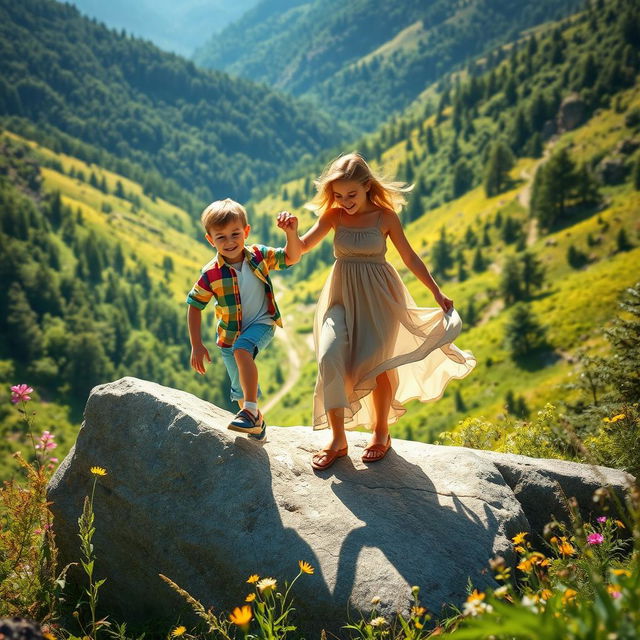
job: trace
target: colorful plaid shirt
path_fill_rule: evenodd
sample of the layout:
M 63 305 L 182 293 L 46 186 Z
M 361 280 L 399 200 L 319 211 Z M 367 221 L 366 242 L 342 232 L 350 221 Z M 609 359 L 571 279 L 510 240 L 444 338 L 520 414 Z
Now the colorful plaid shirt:
M 211 299 L 215 298 L 215 311 L 218 322 L 217 331 L 218 335 L 217 344 L 221 347 L 231 347 L 242 331 L 242 309 L 236 272 L 234 268 L 228 265 L 220 254 L 216 254 L 215 258 L 202 268 L 201 275 L 187 296 L 186 302 L 202 311 Z M 269 275 L 270 270 L 286 269 L 286 254 L 284 248 L 274 248 L 261 245 L 245 245 L 245 258 L 253 272 L 264 283 L 267 302 L 267 311 L 278 326 L 282 327 L 281 315 L 275 300 L 272 284 Z

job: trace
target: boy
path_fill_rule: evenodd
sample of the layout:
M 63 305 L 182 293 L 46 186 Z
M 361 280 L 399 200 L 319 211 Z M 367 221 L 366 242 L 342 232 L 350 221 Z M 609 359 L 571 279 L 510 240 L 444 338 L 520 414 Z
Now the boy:
M 211 363 L 209 354 L 201 339 L 201 311 L 214 296 L 217 321 L 217 343 L 231 381 L 231 400 L 239 402 L 240 410 L 228 426 L 232 430 L 249 434 L 253 439 L 264 440 L 267 427 L 258 406 L 259 385 L 257 368 L 254 360 L 259 351 L 265 348 L 274 336 L 275 325 L 282 326 L 281 316 L 274 297 L 273 287 L 269 275 L 269 270 L 286 268 L 300 261 L 301 247 L 297 232 L 298 222 L 296 217 L 286 211 L 278 214 L 277 225 L 286 232 L 287 239 L 285 247 L 276 249 L 262 245 L 244 245 L 251 229 L 244 206 L 228 198 L 209 204 L 202 213 L 201 220 L 206 232 L 205 238 L 218 251 L 213 260 L 203 267 L 200 277 L 187 296 L 188 311 L 187 318 L 191 347 L 191 367 L 200 374 L 205 374 L 204 359 Z

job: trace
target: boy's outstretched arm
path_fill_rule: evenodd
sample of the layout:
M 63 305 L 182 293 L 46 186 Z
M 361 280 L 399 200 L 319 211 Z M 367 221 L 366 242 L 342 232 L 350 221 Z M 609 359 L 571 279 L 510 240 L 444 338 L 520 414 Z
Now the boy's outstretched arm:
M 303 250 L 303 246 L 301 240 L 298 235 L 298 218 L 289 212 L 283 211 L 278 214 L 277 219 L 277 225 L 285 232 L 287 240 L 285 246 L 285 258 L 287 266 L 293 265 L 300 261 Z
M 192 368 L 197 372 L 203 375 L 205 375 L 204 358 L 210 363 L 211 359 L 208 351 L 202 342 L 201 335 L 201 320 L 202 314 L 201 310 L 189 304 L 187 314 L 187 319 L 189 336 L 191 344 L 191 356 L 190 363 Z

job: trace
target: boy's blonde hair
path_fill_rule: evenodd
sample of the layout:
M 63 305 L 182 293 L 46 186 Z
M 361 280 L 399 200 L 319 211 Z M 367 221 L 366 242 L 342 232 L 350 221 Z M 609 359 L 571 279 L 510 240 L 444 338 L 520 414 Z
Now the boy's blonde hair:
M 406 201 L 404 195 L 414 187 L 398 181 L 391 181 L 373 171 L 362 156 L 357 151 L 338 157 L 327 166 L 319 178 L 314 182 L 317 192 L 316 196 L 306 206 L 320 215 L 333 207 L 335 201 L 331 184 L 335 181 L 342 179 L 356 181 L 363 185 L 369 183 L 368 199 L 376 206 L 383 210 L 399 212 Z
M 244 229 L 248 224 L 246 209 L 240 204 L 227 197 L 226 199 L 212 202 L 203 211 L 201 217 L 202 224 L 206 232 L 211 235 L 209 230 L 223 227 L 232 222 L 240 222 Z

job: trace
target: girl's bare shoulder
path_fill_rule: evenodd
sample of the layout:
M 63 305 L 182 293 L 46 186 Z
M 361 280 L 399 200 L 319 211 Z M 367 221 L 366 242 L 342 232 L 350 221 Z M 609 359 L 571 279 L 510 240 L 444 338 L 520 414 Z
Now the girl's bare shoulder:
M 336 207 L 329 209 L 322 214 L 321 218 L 325 223 L 329 224 L 334 228 L 335 228 L 341 212 L 340 208 Z

